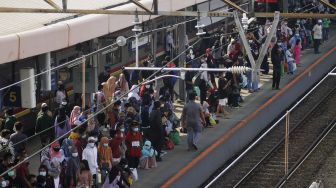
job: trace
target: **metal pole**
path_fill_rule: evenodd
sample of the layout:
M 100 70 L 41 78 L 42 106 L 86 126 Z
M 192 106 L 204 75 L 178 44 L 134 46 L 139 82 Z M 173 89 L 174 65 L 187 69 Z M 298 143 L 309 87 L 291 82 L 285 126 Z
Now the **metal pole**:
M 286 126 L 285 130 L 286 128 L 285 133 L 285 173 L 287 176 L 288 172 L 288 155 L 289 139 L 289 117 L 290 115 L 288 110 L 287 112 L 286 118 L 286 122 L 285 126 Z
M 136 62 L 135 60 L 136 66 L 137 67 L 139 67 L 139 49 L 138 44 L 139 46 L 139 40 L 138 42 L 139 38 L 138 40 L 139 36 L 137 32 L 135 35 L 135 39 L 136 45 L 135 43 L 136 47 L 136 50 L 135 48 L 136 52 L 136 56 L 135 54 L 136 58 L 135 56 Z
M 86 97 L 86 79 L 85 81 L 86 73 L 85 75 L 86 68 L 85 59 L 83 56 L 82 63 L 82 109 L 85 109 Z

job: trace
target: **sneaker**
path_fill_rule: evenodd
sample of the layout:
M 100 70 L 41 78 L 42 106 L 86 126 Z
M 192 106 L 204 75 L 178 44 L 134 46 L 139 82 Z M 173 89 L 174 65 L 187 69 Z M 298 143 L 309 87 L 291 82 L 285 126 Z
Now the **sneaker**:
M 194 144 L 191 146 L 196 150 L 198 150 L 198 147 Z

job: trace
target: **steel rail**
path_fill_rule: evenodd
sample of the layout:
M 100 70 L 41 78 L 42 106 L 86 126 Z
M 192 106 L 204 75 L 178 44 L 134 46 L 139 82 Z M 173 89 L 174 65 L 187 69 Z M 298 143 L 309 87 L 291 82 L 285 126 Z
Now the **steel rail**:
M 252 174 L 254 170 L 260 166 L 264 161 L 265 160 L 269 158 L 271 154 L 273 154 L 283 143 L 285 139 L 286 138 L 282 138 L 268 153 L 264 155 L 264 156 L 249 172 L 237 183 L 236 183 L 234 187 L 237 187 L 242 183 Z M 298 127 L 308 118 L 310 117 L 311 113 L 317 109 L 325 100 L 327 98 L 335 91 L 336 91 L 336 86 L 335 88 L 331 90 L 328 94 L 321 98 L 321 100 L 310 109 L 306 115 L 290 129 L 289 134 L 290 134 Z M 289 110 L 288 113 L 290 112 Z
M 204 187 L 207 188 L 208 188 L 213 184 L 225 173 L 229 170 L 236 164 L 252 149 L 270 132 L 286 117 L 287 113 L 286 113 L 281 117 L 266 131 L 246 149 L 235 159 L 224 169 L 212 180 Z M 315 90 L 324 80 L 328 78 L 329 74 L 335 71 L 336 69 L 336 67 L 335 67 L 324 77 L 308 92 L 292 107 L 288 110 L 288 113 L 292 112 L 295 108 Z
M 328 136 L 331 131 L 335 128 L 336 124 L 336 118 L 332 120 L 332 121 L 317 138 L 314 142 L 304 153 L 296 162 L 289 171 L 289 173 L 282 178 L 276 185 L 275 187 L 282 187 L 286 182 L 296 171 L 302 164 L 302 163 L 306 161 L 306 160 L 311 154 L 320 144 L 325 138 L 327 136 Z

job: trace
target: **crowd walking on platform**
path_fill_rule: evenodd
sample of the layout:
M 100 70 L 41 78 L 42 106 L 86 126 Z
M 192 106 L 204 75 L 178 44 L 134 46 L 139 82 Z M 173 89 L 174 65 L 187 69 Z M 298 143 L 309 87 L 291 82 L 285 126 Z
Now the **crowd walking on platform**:
M 246 89 L 251 93 L 259 91 L 259 86 L 253 83 L 251 72 L 241 73 L 200 71 L 196 72 L 187 71 L 185 75 L 185 104 L 183 108 L 181 118 L 176 115 L 174 103 L 178 97 L 175 93 L 174 88 L 178 79 L 171 77 L 163 79 L 162 85 L 153 82 L 142 84 L 144 80 L 149 79 L 154 72 L 147 70 L 122 71 L 118 78 L 106 69 L 103 75 L 99 76 L 99 85 L 92 98 L 92 106 L 79 107 L 82 104 L 72 104 L 62 82 L 58 82 L 58 88 L 55 94 L 54 108 L 43 102 L 36 118 L 35 134 L 39 135 L 41 143 L 40 162 L 38 172 L 29 172 L 29 162 L 24 161 L 27 156 L 27 136 L 23 131 L 24 124 L 17 120 L 12 109 L 6 110 L 6 117 L 1 128 L 0 143 L 0 173 L 5 172 L 16 164 L 21 164 L 0 178 L 0 187 L 35 188 L 83 188 L 94 187 L 113 188 L 130 187 L 139 179 L 138 170 L 148 170 L 158 167 L 162 160 L 170 160 L 163 157 L 166 150 L 173 150 L 175 146 L 181 144 L 181 133 L 187 133 L 186 150 L 192 152 L 200 149 L 199 144 L 203 129 L 212 127 L 219 123 L 218 117 L 230 118 L 230 109 L 243 107 L 244 99 L 241 93 L 241 89 Z M 330 19 L 299 19 L 281 20 L 261 66 L 262 74 L 271 74 L 269 63 L 273 65 L 273 80 L 272 89 L 277 90 L 281 88 L 281 79 L 286 72 L 290 75 L 295 74 L 296 69 L 301 66 L 301 56 L 302 50 L 313 47 L 315 53 L 320 53 L 320 45 L 329 40 Z M 252 67 L 250 63 L 238 34 L 235 30 L 228 35 L 221 29 L 212 33 L 209 40 L 202 40 L 200 46 L 187 46 L 185 62 L 171 61 L 175 49 L 173 36 L 170 32 L 165 38 L 167 54 L 163 61 L 155 61 L 150 53 L 141 66 L 148 67 L 177 67 L 184 66 L 188 67 L 215 68 L 242 66 Z M 247 38 L 254 60 L 258 59 L 261 48 L 270 31 L 271 20 L 253 22 L 247 31 Z M 156 72 L 156 77 L 168 72 Z M 172 70 L 169 74 L 178 75 Z

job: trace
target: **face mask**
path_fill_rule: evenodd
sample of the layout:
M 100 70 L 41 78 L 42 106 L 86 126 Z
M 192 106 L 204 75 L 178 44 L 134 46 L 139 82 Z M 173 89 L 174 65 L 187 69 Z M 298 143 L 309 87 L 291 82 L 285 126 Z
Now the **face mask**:
M 301 36 L 299 34 L 295 34 L 296 38 L 297 37 Z
M 69 151 L 72 147 L 73 146 L 68 146 Z
M 118 179 L 116 180 L 120 181 L 121 176 L 119 175 L 115 177 Z
M 148 90 L 150 87 L 150 85 L 145 85 L 145 86 Z
M 127 163 L 124 167 L 124 168 L 128 168 L 128 167 Z
M 133 128 L 133 131 L 138 132 L 139 130 L 139 128 Z
M 86 137 L 86 135 L 82 135 L 82 138 L 85 139 Z
M 41 171 L 40 170 L 39 175 L 44 176 L 46 176 L 46 171 Z
M 89 143 L 89 145 L 92 149 L 94 147 L 94 143 Z
M 150 148 L 151 147 L 146 145 L 145 144 L 144 149 L 149 150 Z
M 108 144 L 106 143 L 103 144 L 104 147 L 108 147 Z
M 78 153 L 72 153 L 73 158 L 74 157 L 78 157 Z
M 281 46 L 281 43 L 277 43 L 278 46 Z
M 7 187 L 8 185 L 7 180 L 6 182 L 5 180 L 1 182 L 1 187 Z
M 124 132 L 126 130 L 123 128 L 119 130 L 122 132 Z
M 14 171 L 9 171 L 8 174 L 8 176 L 13 177 L 15 175 Z
M 59 152 L 60 150 L 60 148 L 54 148 L 52 149 L 56 152 Z

